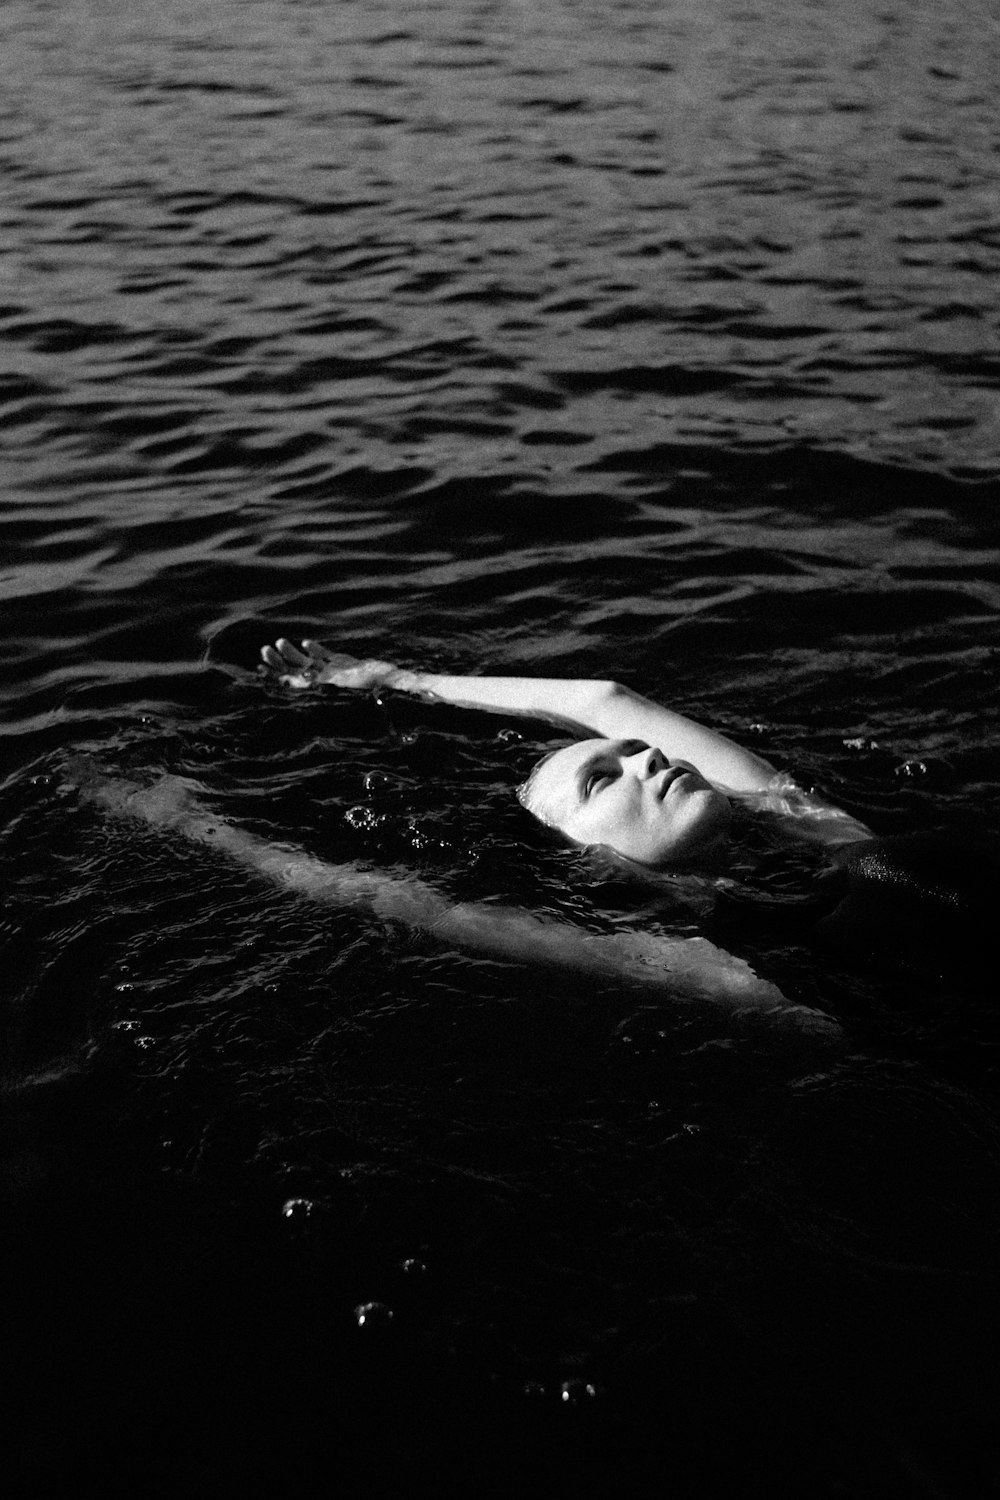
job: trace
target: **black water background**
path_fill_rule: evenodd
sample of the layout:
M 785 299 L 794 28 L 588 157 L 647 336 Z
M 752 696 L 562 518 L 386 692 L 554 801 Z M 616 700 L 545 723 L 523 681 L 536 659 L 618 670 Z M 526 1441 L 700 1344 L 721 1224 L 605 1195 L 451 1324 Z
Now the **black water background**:
M 0 11 L 2 473 L 5 1198 L 9 1365 L 21 1400 L 11 1466 L 35 1487 L 80 1474 L 153 1493 L 277 1489 L 318 1463 L 334 1485 L 359 1454 L 372 1478 L 424 1469 L 477 1481 L 640 1473 L 691 1494 L 755 1471 L 787 1494 L 983 1494 L 995 1471 L 996 1029 L 988 1001 L 927 977 L 859 977 L 770 948 L 784 984 L 845 1017 L 858 1048 L 850 1058 L 808 1070 L 728 1035 L 721 1022 L 434 950 L 356 918 L 305 910 L 163 837 L 103 821 L 66 787 L 66 757 L 83 749 L 114 772 L 190 774 L 236 820 L 319 851 L 414 868 L 458 894 L 515 899 L 603 929 L 636 920 L 634 903 L 525 828 L 508 794 L 545 741 L 542 727 L 338 696 L 287 701 L 250 674 L 259 640 L 305 631 L 358 651 L 458 669 L 613 675 L 730 729 L 887 832 L 927 827 L 998 835 L 997 23 L 989 5 L 472 4 L 12 4 Z M 394 1311 L 390 1327 L 357 1326 L 353 1308 L 372 1300 Z

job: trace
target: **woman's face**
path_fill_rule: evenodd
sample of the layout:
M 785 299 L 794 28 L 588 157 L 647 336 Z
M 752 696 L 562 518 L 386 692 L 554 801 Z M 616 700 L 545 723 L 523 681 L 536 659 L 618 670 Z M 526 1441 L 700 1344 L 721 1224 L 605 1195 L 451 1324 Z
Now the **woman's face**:
M 660 750 L 638 741 L 591 739 L 558 751 L 539 766 L 529 785 L 524 805 L 544 822 L 583 844 L 605 845 L 628 858 L 650 865 L 678 862 L 713 847 L 726 833 L 731 815 L 728 799 L 708 783 L 689 762 L 667 759 Z

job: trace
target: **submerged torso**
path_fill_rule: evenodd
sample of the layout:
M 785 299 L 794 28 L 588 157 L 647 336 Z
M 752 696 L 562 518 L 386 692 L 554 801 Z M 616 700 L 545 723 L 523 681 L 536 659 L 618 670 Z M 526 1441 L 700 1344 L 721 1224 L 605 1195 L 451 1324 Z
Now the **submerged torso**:
M 833 852 L 810 849 L 755 849 L 736 861 L 736 875 L 717 879 L 714 907 L 705 926 L 714 940 L 737 951 L 801 946 L 843 967 L 935 978 L 951 977 L 977 981 L 982 974 L 991 919 L 1000 889 L 1000 857 L 991 847 L 934 834 L 908 834 L 862 840 Z

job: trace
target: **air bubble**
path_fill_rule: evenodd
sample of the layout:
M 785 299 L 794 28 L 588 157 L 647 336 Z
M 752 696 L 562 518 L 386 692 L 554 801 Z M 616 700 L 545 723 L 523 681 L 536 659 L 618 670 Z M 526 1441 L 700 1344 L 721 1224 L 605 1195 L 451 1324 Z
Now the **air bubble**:
M 314 1199 L 303 1197 L 298 1197 L 285 1200 L 280 1211 L 283 1219 L 297 1226 L 302 1224 L 310 1219 L 316 1211 L 317 1205 Z
M 404 1259 L 401 1263 L 400 1268 L 407 1276 L 415 1277 L 419 1277 L 427 1274 L 428 1267 L 425 1262 L 417 1258 L 412 1257 Z
M 582 1379 L 571 1379 L 561 1383 L 560 1390 L 560 1401 L 567 1406 L 578 1407 L 586 1404 L 597 1397 L 597 1389 L 595 1385 Z
M 895 769 L 895 775 L 911 778 L 927 775 L 928 767 L 927 763 L 921 760 L 907 760 Z
M 381 820 L 371 809 L 363 806 L 356 806 L 347 810 L 344 815 L 344 819 L 352 828 L 360 830 L 371 830 L 378 827 Z
M 357 1305 L 353 1311 L 354 1320 L 359 1329 L 384 1330 L 390 1326 L 394 1317 L 392 1309 L 385 1304 L 377 1301 L 372 1301 Z

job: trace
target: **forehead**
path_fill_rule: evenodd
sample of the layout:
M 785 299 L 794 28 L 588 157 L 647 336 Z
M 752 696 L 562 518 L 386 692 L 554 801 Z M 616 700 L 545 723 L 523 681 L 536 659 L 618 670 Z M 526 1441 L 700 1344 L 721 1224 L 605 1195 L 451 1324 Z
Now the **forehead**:
M 581 770 L 593 757 L 608 749 L 614 742 L 600 737 L 579 742 L 556 751 L 539 768 L 534 781 L 534 801 L 543 817 L 557 821 L 575 808 L 579 802 L 578 776 Z

